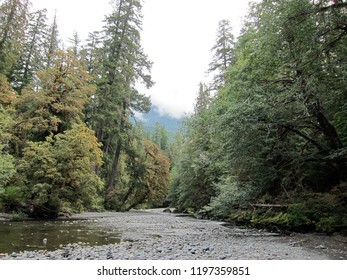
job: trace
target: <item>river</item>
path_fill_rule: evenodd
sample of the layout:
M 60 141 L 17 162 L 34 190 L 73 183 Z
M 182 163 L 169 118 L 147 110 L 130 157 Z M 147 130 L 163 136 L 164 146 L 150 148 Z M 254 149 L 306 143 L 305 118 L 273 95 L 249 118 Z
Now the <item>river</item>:
M 330 236 L 315 234 L 304 234 L 294 233 L 290 235 L 279 235 L 260 230 L 228 226 L 221 222 L 201 220 L 169 213 L 164 213 L 162 209 L 140 211 L 136 210 L 123 213 L 108 212 L 98 213 L 85 213 L 74 215 L 69 220 L 47 221 L 28 221 L 16 222 L 0 221 L 0 259 L 126 259 L 233 259 L 256 259 L 260 260 L 275 259 L 287 259 L 291 260 L 304 259 L 322 260 L 329 259 L 347 259 L 347 238 L 342 236 Z

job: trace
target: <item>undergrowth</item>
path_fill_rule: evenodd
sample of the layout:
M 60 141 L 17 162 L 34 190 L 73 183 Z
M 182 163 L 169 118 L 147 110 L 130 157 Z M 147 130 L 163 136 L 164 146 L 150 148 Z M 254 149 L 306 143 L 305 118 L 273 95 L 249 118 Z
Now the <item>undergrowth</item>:
M 241 225 L 249 225 L 258 228 L 265 228 L 274 231 L 294 231 L 305 232 L 310 231 L 323 232 L 329 234 L 337 232 L 347 235 L 347 192 L 337 189 L 329 193 L 316 193 L 302 195 L 301 199 L 296 203 L 292 203 L 285 209 L 281 208 L 280 211 L 276 208 L 256 209 L 241 209 L 232 211 L 228 217 L 229 220 Z

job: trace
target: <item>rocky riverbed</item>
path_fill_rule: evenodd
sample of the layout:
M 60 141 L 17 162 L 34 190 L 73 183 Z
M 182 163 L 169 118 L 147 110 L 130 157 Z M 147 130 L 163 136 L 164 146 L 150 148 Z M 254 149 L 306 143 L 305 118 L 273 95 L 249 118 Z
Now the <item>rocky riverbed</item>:
M 121 242 L 100 246 L 89 246 L 85 244 L 69 244 L 55 251 L 29 251 L 7 254 L 0 254 L 0 259 L 42 259 L 55 260 L 60 259 L 83 260 L 87 259 L 98 260 L 115 259 L 132 260 L 155 259 L 165 260 L 190 259 L 212 259 L 216 260 L 225 259 L 253 259 L 257 260 L 280 259 L 299 260 L 308 259 L 318 260 L 333 259 L 347 259 L 347 238 L 340 236 L 329 236 L 310 234 L 277 235 L 269 232 L 252 229 L 244 229 L 233 226 L 225 226 L 222 222 L 202 220 L 170 213 L 164 213 L 162 208 L 157 210 L 133 211 L 122 213 L 107 212 L 103 213 L 86 213 L 75 215 L 71 218 L 78 219 L 92 219 L 95 223 L 95 227 L 110 229 L 114 228 L 121 229 Z

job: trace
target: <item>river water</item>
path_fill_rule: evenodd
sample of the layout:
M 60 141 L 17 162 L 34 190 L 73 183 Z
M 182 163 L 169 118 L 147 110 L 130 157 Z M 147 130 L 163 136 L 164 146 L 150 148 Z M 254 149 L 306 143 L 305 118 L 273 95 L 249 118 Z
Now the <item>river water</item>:
M 230 226 L 226 227 L 224 223 L 216 221 L 199 220 L 188 217 L 181 217 L 174 214 L 164 213 L 162 209 L 152 209 L 144 211 L 136 210 L 123 213 L 108 212 L 98 213 L 83 213 L 74 215 L 68 220 L 44 221 L 0 221 L 0 259 L 144 259 L 185 259 L 282 259 L 297 260 L 312 259 L 316 260 L 329 259 L 347 259 L 347 237 L 337 235 L 331 236 L 295 233 L 288 235 L 274 235 L 265 231 Z M 42 241 L 47 239 L 47 243 Z
M 76 220 L 34 221 L 0 221 L 0 253 L 6 253 L 35 250 L 42 250 L 53 251 L 68 244 L 77 243 L 83 245 L 88 245 L 92 246 L 97 245 L 103 245 L 120 242 L 120 233 L 116 228 L 110 229 L 100 228 L 96 226 L 97 221 L 93 220 L 85 220 L 80 219 Z

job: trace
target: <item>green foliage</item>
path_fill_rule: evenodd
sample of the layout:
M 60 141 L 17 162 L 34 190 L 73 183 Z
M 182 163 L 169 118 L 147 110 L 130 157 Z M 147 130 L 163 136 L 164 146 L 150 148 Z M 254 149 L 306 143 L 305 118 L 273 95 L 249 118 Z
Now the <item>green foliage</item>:
M 5 187 L 10 183 L 16 174 L 15 159 L 9 152 L 9 144 L 11 137 L 11 130 L 13 123 L 12 114 L 12 110 L 8 108 L 4 108 L 0 102 L 0 197 L 5 190 Z
M 0 73 L 0 104 L 3 105 L 7 105 L 9 104 L 15 99 L 15 95 L 5 75 L 4 75 Z
M 250 221 L 251 225 L 256 227 L 269 229 L 270 230 L 277 230 L 285 228 L 288 228 L 288 220 L 290 219 L 288 214 L 287 213 L 279 212 L 266 211 L 266 212 L 261 214 L 259 213 L 254 213 L 251 220 Z
M 0 5 L 0 75 L 4 75 L 8 76 L 17 60 L 20 56 L 22 52 L 26 26 L 28 14 L 28 1 L 24 0 L 4 0 Z
M 0 195 L 3 188 L 3 187 L 7 185 L 11 180 L 15 174 L 16 172 L 14 161 L 14 158 L 10 155 L 3 152 L 3 145 L 0 144 Z
M 49 215 L 54 216 L 65 208 L 75 211 L 80 211 L 86 209 L 93 209 L 97 208 L 97 195 L 103 187 L 103 183 L 94 171 L 97 166 L 101 165 L 102 153 L 92 130 L 83 125 L 76 125 L 71 129 L 62 134 L 47 137 L 45 142 L 30 142 L 24 150 L 24 155 L 19 165 L 19 169 L 25 176 L 23 191 L 26 196 L 26 205 L 32 206 L 30 215 Z
M 118 182 L 118 187 L 112 194 L 112 198 L 107 202 L 111 205 L 106 206 L 111 209 L 115 209 L 119 211 L 125 211 L 137 207 L 145 208 L 162 206 L 168 194 L 168 186 L 170 182 L 170 160 L 158 146 L 149 140 L 145 140 L 142 142 L 133 141 L 133 146 L 132 153 L 128 153 L 122 165 L 122 170 L 120 170 L 123 180 Z
M 146 172 L 144 178 L 142 182 L 148 189 L 148 193 L 146 199 L 146 203 L 148 206 L 155 207 L 163 205 L 163 203 L 168 193 L 168 186 L 171 180 L 170 175 L 170 159 L 166 156 L 164 151 L 162 150 L 156 145 L 149 140 L 144 141 L 145 150 L 146 168 Z
M 1 117 L 0 157 L 1 171 L 0 178 L 2 194 L 1 201 L 4 209 L 8 211 L 24 211 L 32 216 L 49 218 L 56 217 L 60 211 L 80 211 L 84 209 L 96 209 L 101 207 L 100 194 L 104 184 L 96 174 L 96 170 L 102 163 L 102 153 L 94 132 L 83 123 L 85 107 L 91 95 L 95 92 L 95 88 L 90 82 L 90 77 L 80 66 L 78 62 L 71 52 L 59 51 L 50 55 L 50 67 L 37 73 L 34 81 L 23 89 L 20 96 L 12 97 L 13 91 L 8 87 L 4 87 L 1 97 Z M 8 85 L 5 79 L 1 79 L 2 84 Z
M 251 201 L 254 196 L 255 198 L 256 188 L 245 183 L 235 182 L 232 178 L 227 178 L 216 184 L 216 195 L 207 206 L 205 206 L 203 211 L 207 211 L 210 215 L 220 217 L 225 217 L 229 215 L 231 211 L 233 211 L 236 209 L 246 209 Z
M 29 13 L 27 21 L 27 25 L 26 29 L 25 40 L 23 43 L 23 49 L 19 58 L 16 62 L 13 68 L 12 72 L 10 76 L 11 83 L 16 91 L 20 93 L 22 89 L 30 83 L 34 78 L 35 73 L 39 71 L 44 69 L 45 65 L 46 57 L 46 53 L 45 46 L 47 38 L 47 23 L 46 25 L 47 18 L 46 14 L 48 10 L 44 9 Z
M 218 25 L 216 43 L 213 47 L 211 51 L 213 52 L 213 59 L 210 65 L 209 72 L 217 72 L 214 77 L 212 84 L 213 89 L 218 89 L 225 85 L 225 81 L 226 75 L 225 75 L 229 67 L 234 61 L 234 37 L 232 33 L 232 28 L 228 20 L 221 20 Z
M 60 51 L 51 56 L 52 67 L 37 73 L 38 80 L 35 83 L 23 89 L 21 96 L 15 100 L 15 106 L 17 114 L 17 119 L 16 130 L 20 139 L 31 140 L 42 140 L 51 133 L 57 134 L 71 128 L 73 124 L 81 122 L 84 118 L 84 109 L 91 95 L 95 92 L 95 88 L 90 82 L 90 77 L 81 67 L 76 59 L 71 52 L 64 52 Z
M 346 22 L 346 6 L 331 3 L 327 1 L 280 0 L 276 1 L 264 1 L 253 4 L 241 35 L 229 51 L 232 57 L 224 74 L 225 82 L 207 106 L 196 106 L 197 110 L 187 121 L 178 157 L 174 160 L 172 195 L 174 204 L 180 208 L 192 208 L 210 215 L 225 217 L 233 213 L 234 217 L 260 227 L 321 230 L 327 232 L 345 226 L 346 204 L 331 192 L 333 187 L 347 181 L 346 134 L 346 93 L 345 89 L 346 67 L 346 33 L 343 27 Z M 266 194 L 268 203 L 280 201 L 291 205 L 287 211 L 249 211 L 249 205 L 263 199 Z M 303 193 L 311 193 L 318 196 L 302 202 Z M 200 89 L 200 102 L 204 99 Z M 237 209 L 246 209 L 239 213 Z
M 163 127 L 159 122 L 155 123 L 155 129 L 151 137 L 152 142 L 159 146 L 161 150 L 166 151 L 168 154 L 169 152 L 169 140 L 168 133 L 164 126 Z
M 340 188 L 336 188 L 332 193 L 317 194 L 305 196 L 305 200 L 289 207 L 288 212 L 289 217 L 288 224 L 295 229 L 306 229 L 306 227 L 329 233 L 336 231 L 346 231 L 347 225 L 346 213 L 347 209 L 347 192 L 344 190 L 345 186 L 341 186 Z
M 277 210 L 269 205 L 269 207 L 261 208 L 231 210 L 232 212 L 227 216 L 230 220 L 243 225 L 251 225 L 260 228 L 265 228 L 270 230 L 279 231 L 287 230 L 296 231 L 317 231 L 329 234 L 336 232 L 346 233 L 347 225 L 346 213 L 347 209 L 347 194 L 345 188 L 345 184 L 337 187 L 332 191 L 328 193 L 310 193 L 300 194 L 300 197 L 295 199 L 295 203 Z
M 248 226 L 252 226 L 258 228 L 265 229 L 273 231 L 288 230 L 292 229 L 289 224 L 290 214 L 282 211 L 275 211 L 270 208 L 266 209 L 238 210 L 234 211 L 230 214 L 228 216 L 229 221 L 235 222 L 237 225 Z
M 3 193 L 0 193 L 0 205 L 0 209 L 7 212 L 20 211 L 25 209 L 25 195 L 22 188 L 18 186 L 14 185 L 7 185 L 4 189 Z
M 13 211 L 11 214 L 11 221 L 22 221 L 29 216 L 26 215 L 26 214 L 19 210 L 15 210 L 17 211 Z
M 140 130 L 129 120 L 135 111 L 147 113 L 150 108 L 150 99 L 135 89 L 139 81 L 148 88 L 153 85 L 150 74 L 151 64 L 141 46 L 141 0 L 113 0 L 114 9 L 105 19 L 103 31 L 91 33 L 86 46 L 79 48 L 79 40 L 75 33 L 72 51 L 60 51 L 56 17 L 51 26 L 47 27 L 45 10 L 29 13 L 29 1 L 7 0 L 0 3 L 0 196 L 2 208 L 8 211 L 25 211 L 37 216 L 55 217 L 59 211 L 78 211 L 98 208 L 104 195 L 104 207 L 123 211 L 136 207 L 159 206 L 167 196 L 169 182 L 171 202 L 179 208 L 220 217 L 228 217 L 260 227 L 288 229 L 313 229 L 330 233 L 346 228 L 346 196 L 344 184 L 347 180 L 347 105 L 346 92 L 347 66 L 346 6 L 343 2 L 299 0 L 264 1 L 253 4 L 239 39 L 235 41 L 228 21 L 224 20 L 219 23 L 216 43 L 212 49 L 214 56 L 209 70 L 217 74 L 211 88 L 219 90 L 213 97 L 206 85 L 200 84 L 194 112 L 186 121 L 175 143 L 169 148 L 167 132 L 158 124 L 151 141 L 147 141 Z M 287 210 L 249 209 L 250 204 L 265 200 L 266 196 L 266 203 L 281 202 L 289 205 Z M 171 167 L 172 181 L 169 173 Z
M 148 112 L 150 108 L 150 99 L 136 90 L 135 85 L 140 82 L 148 88 L 153 84 L 150 74 L 152 64 L 144 53 L 140 43 L 141 15 L 141 1 L 113 0 L 114 9 L 105 19 L 105 24 L 100 37 L 95 33 L 91 34 L 88 47 L 82 55 L 86 59 L 85 64 L 95 80 L 97 86 L 97 90 L 88 109 L 91 113 L 88 121 L 95 130 L 98 140 L 103 144 L 104 160 L 105 164 L 99 172 L 106 182 L 105 201 L 105 207 L 113 207 L 113 201 L 123 201 L 114 196 L 123 188 L 120 184 L 123 180 L 121 172 L 122 157 L 126 158 L 131 157 L 131 153 L 135 153 L 133 144 L 133 129 L 130 118 L 134 111 Z
M 207 205 L 215 194 L 215 190 L 214 185 L 218 180 L 220 170 L 213 158 L 213 153 L 211 150 L 211 141 L 213 138 L 213 132 L 214 128 L 210 118 L 208 110 L 211 100 L 208 90 L 201 84 L 199 90 L 197 100 L 195 107 L 195 114 L 189 117 L 184 124 L 185 131 L 183 131 L 181 136 L 175 139 L 180 143 L 181 147 L 176 149 L 177 154 L 174 158 L 173 179 L 170 192 L 173 204 L 179 207 L 180 210 L 191 208 L 196 211 Z

